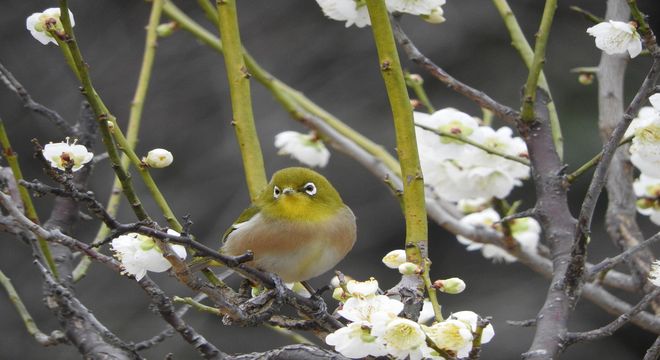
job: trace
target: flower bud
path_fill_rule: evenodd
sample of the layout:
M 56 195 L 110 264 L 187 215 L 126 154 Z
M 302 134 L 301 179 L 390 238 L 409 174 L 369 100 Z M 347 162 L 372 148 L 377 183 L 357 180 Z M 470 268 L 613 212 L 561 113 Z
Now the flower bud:
M 594 78 L 594 74 L 593 73 L 589 73 L 583 72 L 585 73 L 580 73 L 578 77 L 578 82 L 583 85 L 591 85 L 593 82 Z
M 178 27 L 178 23 L 171 21 L 171 22 L 160 24 L 156 27 L 156 32 L 159 37 L 167 37 L 173 34 L 174 32 Z
M 426 15 L 421 15 L 422 19 L 427 22 L 433 24 L 439 24 L 444 22 L 447 20 L 443 17 L 444 13 L 443 9 L 439 6 L 438 7 L 432 10 L 430 14 Z
M 437 280 L 433 283 L 433 287 L 445 293 L 450 294 L 458 294 L 464 291 L 466 287 L 465 282 L 459 278 L 453 277 L 455 278 L 451 278 L 443 280 Z
M 346 295 L 344 291 L 341 287 L 336 287 L 333 291 L 332 298 L 338 301 L 343 301 L 346 299 Z
M 406 255 L 405 250 L 397 249 L 390 252 L 383 257 L 382 262 L 388 267 L 393 269 L 397 268 L 402 264 L 406 262 Z
M 398 268 L 399 272 L 403 275 L 411 275 L 418 274 L 422 271 L 421 270 L 416 264 L 409 262 L 403 262 Z
M 147 155 L 143 160 L 147 165 L 153 168 L 163 168 L 169 166 L 173 161 L 173 157 L 172 153 L 164 149 L 157 148 L 149 151 Z

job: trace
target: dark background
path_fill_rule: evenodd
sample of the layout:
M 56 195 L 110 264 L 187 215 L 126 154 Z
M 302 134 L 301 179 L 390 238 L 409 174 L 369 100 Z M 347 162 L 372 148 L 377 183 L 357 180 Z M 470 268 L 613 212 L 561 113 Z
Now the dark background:
M 152 173 L 178 216 L 190 214 L 195 223 L 193 233 L 211 247 L 248 202 L 238 148 L 230 125 L 231 113 L 222 57 L 182 31 L 160 41 L 137 150 L 140 155 L 157 146 L 174 152 L 174 165 Z M 239 1 L 239 18 L 244 45 L 268 71 L 299 90 L 362 133 L 393 151 L 394 141 L 391 117 L 369 28 L 344 28 L 343 23 L 327 20 L 313 0 Z M 461 277 L 469 285 L 464 294 L 440 297 L 445 313 L 468 309 L 494 318 L 496 337 L 483 350 L 484 359 L 515 359 L 529 347 L 534 329 L 511 327 L 505 321 L 532 319 L 544 301 L 548 282 L 521 264 L 492 264 L 477 252 L 468 253 L 451 235 L 431 224 L 430 235 L 433 278 Z M 492 3 L 484 0 L 449 0 L 445 8 L 446 24 L 430 25 L 413 16 L 404 16 L 404 27 L 420 49 L 453 75 L 517 109 L 520 89 L 527 74 Z M 77 37 L 99 93 L 122 125 L 126 123 L 141 61 L 149 4 L 141 1 L 71 1 Z M 560 2 L 549 43 L 546 70 L 561 119 L 566 142 L 566 160 L 572 170 L 598 152 L 596 86 L 580 86 L 570 68 L 597 65 L 600 53 L 584 30 L 591 25 L 567 8 L 575 4 L 604 15 L 604 2 L 584 1 Z M 395 283 L 399 274 L 384 267 L 379 260 L 389 250 L 402 247 L 405 226 L 398 205 L 385 186 L 348 157 L 334 152 L 329 165 L 321 171 L 331 180 L 358 217 L 359 239 L 354 249 L 338 269 L 362 279 L 375 275 L 386 289 Z M 25 31 L 25 18 L 34 12 L 58 5 L 56 1 L 5 0 L 0 15 L 0 60 L 27 88 L 36 99 L 74 122 L 81 100 L 77 83 L 54 46 L 42 46 Z M 166 325 L 149 307 L 143 292 L 129 278 L 122 278 L 96 264 L 76 289 L 79 297 L 101 321 L 126 341 L 139 341 L 158 333 Z M 32 156 L 29 140 L 61 141 L 62 136 L 54 126 L 24 109 L 14 95 L 0 86 L 0 111 L 27 178 L 45 178 Z M 12 280 L 41 329 L 49 333 L 57 324 L 43 304 L 39 274 L 32 264 L 30 250 L 10 236 L 0 236 L 0 267 Z M 191 311 L 186 319 L 219 348 L 228 352 L 262 351 L 290 341 L 265 328 L 225 328 L 218 318 Z M 0 359 L 67 359 L 79 357 L 72 347 L 42 348 L 30 338 L 8 299 L 0 292 Z M 254 81 L 252 86 L 256 121 L 269 174 L 280 168 L 297 164 L 288 158 L 276 156 L 272 137 L 281 130 L 305 130 L 289 118 L 264 88 Z M 564 359 L 604 358 L 611 359 L 640 359 L 655 336 L 627 325 L 613 337 L 594 343 L 571 346 Z M 481 110 L 423 73 L 432 101 L 437 108 L 452 106 L 477 116 Z M 584 300 L 571 320 L 571 331 L 589 330 L 607 323 L 613 317 Z M 542 1 L 510 1 L 529 39 L 537 29 L 543 7 Z M 149 358 L 161 358 L 170 351 L 180 360 L 198 357 L 177 335 L 162 345 L 143 354 Z M 649 57 L 638 57 L 629 65 L 626 97 L 631 98 L 650 64 Z M 95 168 L 90 187 L 105 200 L 113 177 L 107 162 Z M 597 222 L 590 252 L 591 262 L 616 253 Z M 170 294 L 189 295 L 188 290 L 163 274 L 152 275 Z M 177 1 L 177 5 L 214 32 L 194 2 Z M 522 199 L 526 208 L 534 204 L 529 184 L 513 193 L 511 199 Z M 99 225 L 95 222 L 83 224 L 75 235 L 90 242 Z M 580 179 L 570 191 L 576 210 L 588 181 Z M 652 0 L 638 2 L 655 19 L 660 18 L 659 6 Z M 159 213 L 137 179 L 136 184 L 149 211 Z M 52 198 L 37 199 L 41 217 L 47 217 Z M 644 218 L 640 220 L 648 235 L 658 230 Z M 128 208 L 123 204 L 120 220 L 133 221 Z M 331 278 L 328 273 L 314 281 L 319 286 Z M 407 61 L 403 62 L 413 72 L 419 71 Z

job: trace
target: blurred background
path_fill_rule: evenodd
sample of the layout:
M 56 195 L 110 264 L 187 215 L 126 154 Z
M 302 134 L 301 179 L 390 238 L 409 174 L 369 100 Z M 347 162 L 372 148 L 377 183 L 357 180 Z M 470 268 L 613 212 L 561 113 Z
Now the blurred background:
M 215 248 L 222 233 L 248 204 L 241 161 L 231 125 L 229 97 L 222 57 L 182 30 L 160 41 L 144 112 L 138 155 L 158 146 L 171 150 L 175 158 L 173 166 L 151 172 L 179 218 L 189 213 L 194 221 L 192 232 L 203 242 Z M 357 130 L 394 152 L 393 127 L 370 29 L 344 28 L 344 24 L 325 18 L 314 0 L 279 1 L 238 1 L 240 24 L 244 45 L 265 69 L 299 90 Z M 493 317 L 496 336 L 483 350 L 483 359 L 517 359 L 530 345 L 534 329 L 509 326 L 505 321 L 533 319 L 545 298 L 548 281 L 519 264 L 493 264 L 476 252 L 468 252 L 449 234 L 431 223 L 430 240 L 433 278 L 461 277 L 469 285 L 463 294 L 440 296 L 445 312 L 468 310 Z M 412 15 L 403 17 L 403 27 L 423 52 L 452 75 L 516 109 L 519 105 L 519 91 L 526 78 L 526 70 L 513 47 L 501 20 L 491 2 L 482 0 L 451 0 L 444 6 L 446 23 L 433 26 Z M 70 1 L 78 40 L 91 72 L 96 88 L 121 125 L 126 123 L 139 71 L 150 4 L 142 1 Z M 559 111 L 566 142 L 566 161 L 573 170 L 598 152 L 596 85 L 581 86 L 570 68 L 597 65 L 601 54 L 585 31 L 591 24 L 567 8 L 575 4 L 602 16 L 606 2 L 572 0 L 560 3 L 548 47 L 545 70 Z M 379 259 L 391 249 L 403 247 L 404 225 L 399 206 L 386 187 L 352 159 L 334 152 L 328 166 L 320 171 L 331 180 L 358 217 L 359 239 L 354 249 L 337 268 L 362 280 L 374 275 L 385 289 L 397 283 L 398 273 L 384 267 Z M 30 92 L 35 99 L 74 122 L 78 115 L 81 99 L 77 84 L 54 45 L 44 46 L 32 38 L 24 26 L 27 15 L 58 4 L 51 0 L 5 0 L 6 11 L 0 12 L 0 60 Z M 166 325 L 149 307 L 148 300 L 131 279 L 118 277 L 103 266 L 94 265 L 85 279 L 77 285 L 77 294 L 102 322 L 126 341 L 141 341 L 161 331 Z M 0 111 L 27 178 L 46 178 L 31 155 L 30 139 L 36 138 L 42 143 L 63 140 L 57 128 L 25 109 L 13 93 L 0 86 Z M 0 267 L 11 279 L 42 331 L 51 332 L 58 324 L 42 302 L 41 278 L 32 264 L 30 249 L 9 236 L 0 233 Z M 291 342 L 264 328 L 236 328 L 223 326 L 218 318 L 192 311 L 185 318 L 213 343 L 226 352 L 262 351 Z M 28 334 L 4 292 L 0 291 L 0 359 L 70 359 L 79 357 L 72 347 L 41 348 Z M 253 81 L 254 111 L 268 173 L 298 163 L 276 154 L 272 137 L 283 130 L 306 130 L 287 115 L 264 88 Z M 562 358 L 639 359 L 656 337 L 629 324 L 607 340 L 571 346 Z M 435 108 L 451 106 L 479 117 L 481 110 L 404 60 L 410 72 L 421 72 Z M 579 303 L 570 325 L 572 331 L 589 330 L 610 322 L 614 318 L 585 300 Z M 537 29 L 544 2 L 511 0 L 511 5 L 530 40 Z M 162 358 L 171 352 L 177 360 L 197 358 L 197 354 L 176 335 L 143 355 L 149 358 Z M 638 57 L 628 66 L 626 96 L 631 99 L 650 65 L 649 57 Z M 95 167 L 90 186 L 102 201 L 107 198 L 113 176 L 107 161 Z M 592 262 L 617 252 L 596 222 L 589 255 Z M 189 291 L 163 273 L 152 276 L 170 295 L 190 295 Z M 186 13 L 217 34 L 193 1 L 175 1 Z M 657 32 L 660 4 L 653 0 L 639 0 L 640 8 L 650 15 Z M 91 241 L 97 230 L 97 221 L 83 223 L 74 234 L 83 241 Z M 532 206 L 535 200 L 528 183 L 509 198 L 523 200 L 523 209 Z M 576 182 L 570 192 L 576 209 L 588 183 L 586 177 Z M 46 218 L 53 198 L 37 199 L 40 215 Z M 150 212 L 158 213 L 139 180 L 135 182 Z M 648 236 L 658 230 L 644 218 L 639 219 Z M 124 203 L 119 219 L 123 221 L 134 220 Z M 328 273 L 312 282 L 319 287 L 332 277 Z M 598 214 L 604 211 L 602 195 Z M 104 151 L 98 144 L 95 153 Z

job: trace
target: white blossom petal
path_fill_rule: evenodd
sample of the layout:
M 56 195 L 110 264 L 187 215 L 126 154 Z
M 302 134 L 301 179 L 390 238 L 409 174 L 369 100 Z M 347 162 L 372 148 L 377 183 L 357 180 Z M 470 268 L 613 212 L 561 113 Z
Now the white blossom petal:
M 285 131 L 276 135 L 275 140 L 275 147 L 279 148 L 278 155 L 288 155 L 306 165 L 313 167 L 325 167 L 329 161 L 330 153 L 325 146 L 323 142 L 312 133 L 308 134 L 303 134 L 293 131 Z

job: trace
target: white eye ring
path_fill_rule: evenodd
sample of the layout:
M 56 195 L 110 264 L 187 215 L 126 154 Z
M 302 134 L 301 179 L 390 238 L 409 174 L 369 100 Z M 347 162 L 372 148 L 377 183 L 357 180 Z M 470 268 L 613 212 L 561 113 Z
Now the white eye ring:
M 276 186 L 274 186 L 273 195 L 274 198 L 276 199 L 280 196 L 281 192 L 280 188 Z
M 305 192 L 309 195 L 315 195 L 317 191 L 317 189 L 314 183 L 310 182 L 306 184 L 305 184 L 303 188 Z

